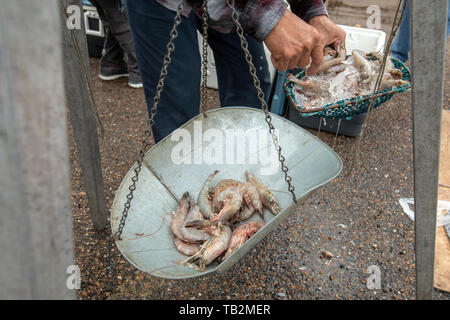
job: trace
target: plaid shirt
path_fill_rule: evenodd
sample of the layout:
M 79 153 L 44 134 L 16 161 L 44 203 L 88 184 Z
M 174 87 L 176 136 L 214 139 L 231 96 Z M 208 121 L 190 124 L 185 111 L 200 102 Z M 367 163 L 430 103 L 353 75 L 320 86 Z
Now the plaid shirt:
M 245 32 L 259 41 L 263 41 L 278 22 L 287 7 L 287 3 L 283 0 L 235 0 L 235 7 L 239 14 L 239 19 Z M 229 33 L 235 30 L 235 25 L 231 18 L 231 14 L 225 0 L 208 0 L 208 13 L 210 17 L 209 26 L 218 31 L 225 33 Z M 319 15 L 328 15 L 323 0 L 288 0 L 292 12 L 307 22 L 313 17 Z M 193 10 L 198 16 L 202 17 L 202 7 L 203 0 L 187 0 L 183 14 L 186 16 Z M 162 5 L 171 10 L 176 11 L 180 0 L 156 0 Z

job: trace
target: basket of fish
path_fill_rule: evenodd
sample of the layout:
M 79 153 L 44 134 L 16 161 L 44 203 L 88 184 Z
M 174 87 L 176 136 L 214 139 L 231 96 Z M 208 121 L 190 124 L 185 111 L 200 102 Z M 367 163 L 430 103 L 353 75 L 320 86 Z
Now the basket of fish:
M 402 62 L 392 57 L 388 56 L 378 92 L 374 92 L 376 83 L 383 59 L 382 55 L 377 52 L 365 53 L 359 50 L 353 50 L 351 55 L 346 56 L 345 48 L 340 47 L 337 51 L 330 47 L 324 47 L 324 60 L 319 70 L 315 75 L 305 76 L 305 69 L 288 74 L 284 87 L 289 102 L 303 117 L 314 116 L 329 118 L 342 118 L 347 119 L 353 116 L 367 112 L 373 99 L 373 109 L 387 101 L 396 93 L 410 90 L 411 86 L 410 82 L 411 74 L 409 68 Z

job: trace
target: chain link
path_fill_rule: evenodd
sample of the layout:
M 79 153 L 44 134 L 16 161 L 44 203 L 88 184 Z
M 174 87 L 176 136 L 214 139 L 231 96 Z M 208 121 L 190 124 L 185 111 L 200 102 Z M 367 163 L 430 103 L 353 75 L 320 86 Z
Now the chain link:
M 232 18 L 236 26 L 236 31 L 240 39 L 241 46 L 245 54 L 245 58 L 249 66 L 249 70 L 251 75 L 253 79 L 254 85 L 257 91 L 258 98 L 261 104 L 262 109 L 265 115 L 265 120 L 268 125 L 271 136 L 276 150 L 278 154 L 278 158 L 281 165 L 281 169 L 285 176 L 285 180 L 288 185 L 288 189 L 292 196 L 294 202 L 297 203 L 296 197 L 294 192 L 295 188 L 291 184 L 292 178 L 288 174 L 288 168 L 285 164 L 285 157 L 281 154 L 282 149 L 279 145 L 278 138 L 275 133 L 275 129 L 272 123 L 272 118 L 268 110 L 268 106 L 264 98 L 264 94 L 260 86 L 260 81 L 257 76 L 255 67 L 252 62 L 252 57 L 248 49 L 248 44 L 245 38 L 243 33 L 243 29 L 239 21 L 239 16 L 234 6 L 235 3 L 234 0 L 227 0 L 226 2 L 232 13 Z
M 203 22 L 202 27 L 202 35 L 203 39 L 202 44 L 202 82 L 200 92 L 201 90 L 201 107 L 203 115 L 206 119 L 207 115 L 206 113 L 207 109 L 207 67 L 208 59 L 207 54 L 208 41 L 207 43 L 208 35 L 208 21 L 207 0 L 203 0 L 202 9 L 203 12 L 202 17 Z
M 144 137 L 137 161 L 137 165 L 134 169 L 135 175 L 131 178 L 132 182 L 129 188 L 130 191 L 126 197 L 127 198 L 119 225 L 117 231 L 114 235 L 114 239 L 122 240 L 121 237 L 133 198 L 133 194 L 136 189 L 136 184 L 139 178 L 139 173 L 141 170 L 142 163 L 147 149 L 150 145 L 150 138 L 152 134 L 152 128 L 155 122 L 154 118 L 157 112 L 157 107 L 160 101 L 161 94 L 164 88 L 164 84 L 168 73 L 167 70 L 168 66 L 171 62 L 171 55 L 175 48 L 174 41 L 178 34 L 177 29 L 181 22 L 181 15 L 183 11 L 184 4 L 184 0 L 181 0 L 177 9 L 176 15 L 174 19 L 174 24 L 170 33 L 170 39 L 167 45 L 167 52 L 164 58 L 160 74 L 160 78 L 157 85 L 155 97 L 153 99 L 153 106 L 151 110 L 147 129 L 145 130 Z

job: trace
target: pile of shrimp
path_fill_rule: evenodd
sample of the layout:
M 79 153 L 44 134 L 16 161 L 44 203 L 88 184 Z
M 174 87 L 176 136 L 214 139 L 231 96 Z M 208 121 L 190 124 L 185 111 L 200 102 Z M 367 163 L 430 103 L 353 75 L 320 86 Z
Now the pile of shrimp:
M 342 44 L 336 51 L 330 47 L 324 47 L 324 58 L 318 72 L 314 75 L 304 77 L 300 79 L 288 73 L 287 80 L 296 83 L 293 89 L 297 102 L 306 110 L 321 107 L 345 99 L 353 98 L 357 96 L 368 95 L 372 94 L 374 89 L 383 58 L 383 56 L 377 52 L 365 53 L 359 50 L 353 50 L 352 55 L 347 58 L 345 48 Z M 403 85 L 409 82 L 402 80 L 402 71 L 394 67 L 390 57 L 388 57 L 386 63 L 380 86 L 381 91 L 382 90 Z
M 265 224 L 263 212 L 263 208 L 267 208 L 274 216 L 282 210 L 274 196 L 264 184 L 260 183 L 253 173 L 247 170 L 245 174 L 246 182 L 230 179 L 220 180 L 215 187 L 211 186 L 212 181 L 219 171 L 215 170 L 205 181 L 199 193 L 196 202 L 186 191 L 180 201 L 178 211 L 172 213 L 171 229 L 174 236 L 174 244 L 178 251 L 190 257 L 182 261 L 183 264 L 198 270 L 205 270 L 206 266 L 216 260 L 221 261 L 225 259 L 238 249 Z M 252 221 L 245 221 L 252 217 Z M 254 216 L 255 212 L 259 215 Z

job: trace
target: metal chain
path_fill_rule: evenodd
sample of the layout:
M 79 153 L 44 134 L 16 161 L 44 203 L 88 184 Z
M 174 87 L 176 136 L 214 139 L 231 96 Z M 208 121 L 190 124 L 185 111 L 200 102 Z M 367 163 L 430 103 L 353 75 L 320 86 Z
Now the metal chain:
M 371 119 L 371 115 L 376 98 L 375 95 L 379 90 L 384 72 L 387 60 L 399 28 L 402 20 L 405 13 L 406 7 L 408 0 L 399 0 L 393 22 L 390 34 L 388 40 L 384 49 L 383 57 L 374 88 L 367 112 L 367 116 L 361 128 L 360 134 L 357 138 L 353 150 L 353 154 L 355 155 L 350 164 L 348 172 L 346 173 L 346 177 L 349 177 L 352 173 L 354 168 L 357 163 L 359 156 L 360 145 L 367 128 L 368 124 Z
M 272 118 L 268 110 L 268 106 L 264 98 L 264 94 L 260 86 L 260 82 L 256 74 L 256 69 L 252 62 L 252 57 L 248 49 L 248 44 L 245 38 L 243 33 L 243 29 L 239 21 L 239 16 L 237 12 L 234 7 L 234 0 L 227 0 L 226 2 L 232 13 L 232 18 L 236 26 L 236 31 L 240 39 L 241 46 L 245 54 L 245 58 L 249 66 L 249 70 L 253 79 L 254 85 L 257 91 L 258 98 L 261 104 L 262 109 L 265 114 L 265 120 L 268 125 L 269 129 L 275 148 L 278 153 L 278 158 L 281 165 L 281 168 L 285 176 L 285 180 L 288 185 L 288 189 L 292 196 L 294 202 L 297 203 L 296 197 L 294 192 L 295 188 L 291 184 L 292 179 L 288 174 L 288 168 L 285 164 L 285 159 L 281 152 L 281 148 L 278 142 L 278 138 L 275 133 L 275 129 L 272 123 Z
M 201 107 L 203 115 L 206 119 L 207 115 L 206 113 L 207 109 L 207 67 L 208 59 L 207 55 L 208 55 L 207 51 L 208 43 L 207 41 L 208 37 L 208 21 L 207 0 L 204 0 L 202 6 L 202 12 L 203 10 L 202 18 L 203 22 L 202 27 L 202 35 L 203 39 L 202 44 L 202 82 L 200 90 L 201 96 Z
M 118 229 L 114 236 L 115 239 L 122 240 L 121 236 L 129 211 L 133 198 L 133 194 L 136 189 L 136 185 L 139 175 L 146 150 L 150 145 L 150 138 L 152 134 L 152 128 L 155 122 L 154 118 L 157 112 L 157 107 L 160 101 L 160 97 L 164 87 L 165 80 L 168 74 L 167 69 L 168 66 L 171 62 L 171 55 L 175 48 L 174 41 L 178 34 L 177 29 L 181 22 L 181 15 L 183 11 L 184 4 L 184 0 L 181 0 L 177 9 L 176 15 L 174 19 L 174 24 L 170 33 L 170 39 L 167 45 L 167 52 L 163 61 L 163 65 L 161 69 L 159 81 L 157 85 L 155 97 L 153 99 L 153 106 L 150 111 L 150 115 L 148 123 L 148 127 L 145 131 L 144 138 L 137 162 L 137 166 L 134 169 L 135 175 L 131 178 L 132 182 L 129 188 L 130 191 L 126 197 L 127 198 L 119 225 Z

